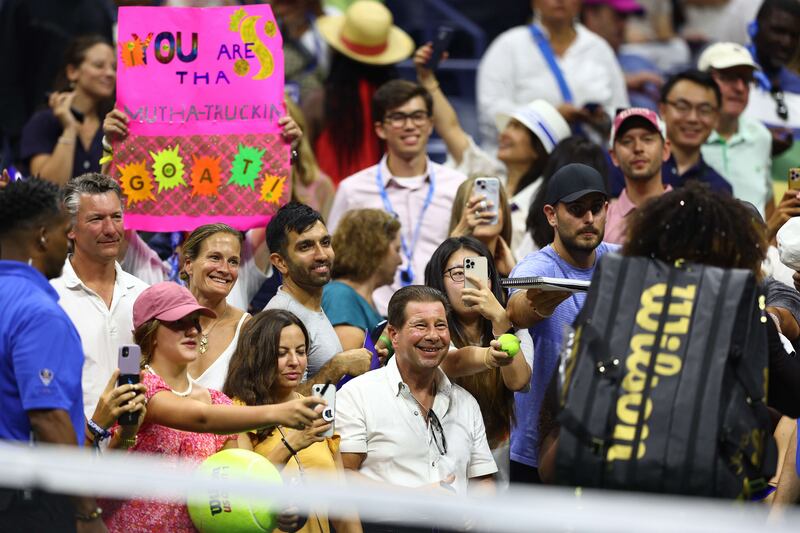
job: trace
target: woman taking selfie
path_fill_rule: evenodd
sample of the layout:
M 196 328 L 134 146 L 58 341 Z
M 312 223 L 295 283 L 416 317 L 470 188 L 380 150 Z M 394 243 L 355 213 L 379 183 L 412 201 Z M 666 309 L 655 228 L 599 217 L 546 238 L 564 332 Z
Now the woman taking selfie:
M 282 404 L 304 398 L 296 391 L 306 370 L 309 339 L 305 325 L 292 313 L 284 310 L 272 309 L 257 314 L 245 327 L 239 339 L 236 352 L 231 360 L 224 391 L 237 404 L 253 406 Z M 337 434 L 327 438 L 323 434 L 331 429 L 332 424 L 319 417 L 309 427 L 300 430 L 279 426 L 248 433 L 254 451 L 264 456 L 278 468 L 282 467 L 285 479 L 320 471 L 328 473 L 343 471 Z M 325 510 L 320 510 L 309 517 L 301 531 L 305 533 L 327 533 L 331 530 Z M 361 532 L 359 520 L 342 521 L 330 519 L 337 532 Z
M 101 120 L 112 106 L 116 77 L 116 58 L 113 47 L 104 38 L 95 35 L 78 37 L 70 43 L 65 53 L 63 69 L 55 86 L 55 91 L 48 96 L 48 108 L 33 115 L 22 131 L 20 156 L 29 173 L 62 185 L 72 178 L 83 173 L 100 171 L 99 161 L 103 153 Z
M 142 352 L 142 383 L 146 386 L 147 412 L 134 443 L 128 450 L 132 453 L 158 454 L 175 461 L 201 461 L 225 447 L 249 447 L 249 439 L 238 439 L 238 433 L 263 428 L 277 424 L 306 429 L 320 416 L 312 409 L 320 400 L 313 398 L 299 399 L 280 404 L 251 407 L 232 406 L 230 399 L 221 392 L 203 387 L 192 380 L 188 372 L 188 365 L 198 357 L 201 316 L 215 318 L 214 312 L 198 304 L 188 290 L 172 282 L 163 282 L 146 289 L 136 300 L 133 310 L 134 337 Z M 103 517 L 109 531 L 195 531 L 185 505 L 145 500 L 109 500 L 103 504 Z

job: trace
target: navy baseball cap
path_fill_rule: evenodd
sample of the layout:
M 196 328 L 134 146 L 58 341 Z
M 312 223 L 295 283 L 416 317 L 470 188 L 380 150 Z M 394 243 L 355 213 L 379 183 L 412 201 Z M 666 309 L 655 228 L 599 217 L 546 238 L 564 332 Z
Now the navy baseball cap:
M 545 203 L 549 205 L 555 205 L 559 202 L 570 203 L 590 193 L 600 193 L 608 197 L 603 177 L 597 170 L 587 165 L 576 163 L 565 165 L 550 178 L 545 196 Z

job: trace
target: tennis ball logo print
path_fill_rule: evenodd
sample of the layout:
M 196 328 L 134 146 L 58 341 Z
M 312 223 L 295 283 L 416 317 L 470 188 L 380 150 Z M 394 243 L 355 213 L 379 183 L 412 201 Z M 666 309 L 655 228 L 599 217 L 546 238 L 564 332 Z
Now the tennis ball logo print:
M 269 78 L 274 72 L 274 59 L 272 53 L 258 36 L 256 26 L 262 15 L 248 15 L 244 8 L 240 8 L 231 16 L 229 30 L 238 33 L 246 50 L 252 50 L 259 63 L 259 70 L 252 76 L 252 80 L 261 80 Z M 242 58 L 237 60 L 234 64 L 234 72 L 240 76 L 246 76 L 252 67 L 247 60 Z M 276 32 L 274 22 L 270 20 L 265 24 L 264 32 L 272 38 Z
M 262 158 L 265 153 L 265 149 L 260 149 L 239 144 L 238 148 L 238 152 L 234 158 L 232 166 L 229 184 L 235 184 L 244 187 L 255 188 L 255 181 L 258 177 L 262 167 Z
M 153 180 L 147 168 L 146 160 L 144 160 L 126 165 L 119 165 L 118 167 L 120 174 L 120 184 L 127 199 L 126 206 L 149 200 L 155 200 L 153 193 Z
M 153 174 L 159 186 L 158 192 L 167 191 L 172 189 L 180 185 L 186 186 L 184 179 L 184 165 L 179 154 L 179 145 L 172 148 L 167 148 L 158 152 L 149 152 L 153 160 Z
M 218 195 L 218 188 L 221 182 L 221 176 L 220 157 L 203 156 L 199 157 L 192 155 L 193 163 L 191 174 L 192 196 L 199 195 L 210 196 L 214 196 Z

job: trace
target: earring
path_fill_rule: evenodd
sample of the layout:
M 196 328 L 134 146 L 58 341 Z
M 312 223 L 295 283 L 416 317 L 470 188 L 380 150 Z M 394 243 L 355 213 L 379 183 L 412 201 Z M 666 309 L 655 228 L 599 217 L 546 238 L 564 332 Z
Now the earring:
M 46 238 L 43 236 L 41 236 L 40 239 L 40 243 L 42 246 L 46 246 L 46 242 L 47 242 Z

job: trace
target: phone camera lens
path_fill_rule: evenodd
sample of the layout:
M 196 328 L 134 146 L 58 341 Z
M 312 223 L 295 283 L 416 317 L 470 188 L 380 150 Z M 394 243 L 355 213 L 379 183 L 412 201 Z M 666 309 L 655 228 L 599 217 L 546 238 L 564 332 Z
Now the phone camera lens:
M 330 422 L 334 421 L 334 417 L 333 412 L 331 408 L 327 408 L 323 410 L 322 417 L 325 421 Z
M 129 353 L 129 349 L 127 348 L 123 348 L 122 351 L 122 356 L 124 357 L 128 357 Z

